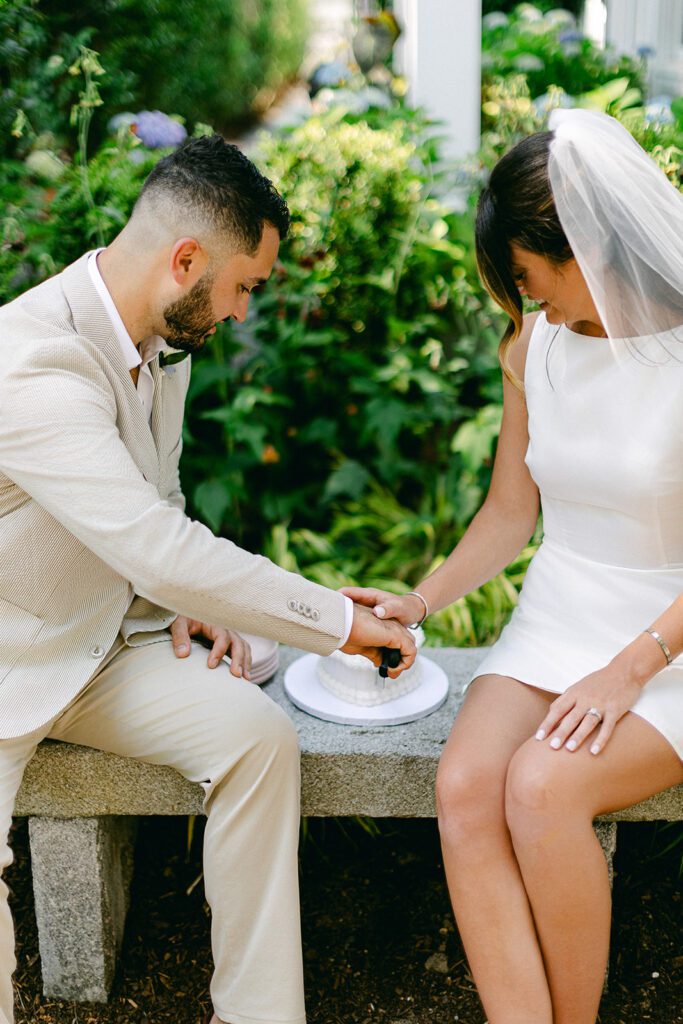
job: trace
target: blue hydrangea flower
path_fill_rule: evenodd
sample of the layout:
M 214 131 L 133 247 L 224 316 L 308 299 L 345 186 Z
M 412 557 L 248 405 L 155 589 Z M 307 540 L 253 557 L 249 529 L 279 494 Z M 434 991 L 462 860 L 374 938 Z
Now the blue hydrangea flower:
M 560 33 L 557 40 L 562 44 L 582 42 L 585 37 L 580 31 L 574 30 L 567 30 Z
M 523 72 L 531 72 L 542 71 L 545 66 L 543 60 L 534 54 L 526 53 L 520 53 L 515 59 L 513 63 L 516 70 Z
M 551 110 L 556 108 L 565 109 L 572 109 L 575 105 L 575 98 L 560 89 L 555 89 L 552 93 L 547 92 L 539 96 L 531 102 L 537 115 L 542 117 L 548 114 Z
M 576 29 L 576 18 L 571 12 L 561 8 L 557 8 L 546 13 L 544 19 L 545 25 L 557 29 Z
M 655 55 L 655 49 L 648 45 L 642 45 L 637 48 L 636 53 L 641 59 L 645 60 Z
M 340 87 L 346 84 L 352 76 L 352 73 L 348 66 L 340 61 L 331 61 L 318 65 L 312 72 L 309 79 L 309 84 L 311 96 L 315 96 L 322 88 L 331 88 Z
M 108 129 L 110 133 L 115 135 L 123 127 L 129 128 L 136 120 L 136 116 L 134 113 L 126 111 L 115 115 L 108 121 Z
M 482 20 L 482 25 L 485 30 L 490 31 L 507 27 L 509 23 L 509 19 L 507 15 L 500 11 L 494 11 L 484 16 Z
M 653 98 L 645 107 L 644 116 L 645 122 L 649 124 L 669 124 L 674 123 L 675 119 L 671 108 L 672 96 L 662 95 Z
M 144 145 L 151 149 L 173 147 L 180 145 L 187 138 L 187 132 L 184 126 L 162 112 L 158 111 L 142 111 L 138 113 L 132 126 L 132 130 Z

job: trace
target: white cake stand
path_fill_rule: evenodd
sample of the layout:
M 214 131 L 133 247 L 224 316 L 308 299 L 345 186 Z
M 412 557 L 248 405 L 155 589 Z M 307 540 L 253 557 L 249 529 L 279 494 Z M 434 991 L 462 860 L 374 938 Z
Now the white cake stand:
M 284 688 L 290 700 L 300 709 L 318 718 L 341 724 L 375 726 L 403 724 L 426 716 L 442 705 L 448 694 L 448 679 L 444 670 L 423 654 L 419 655 L 421 674 L 420 685 L 410 692 L 385 703 L 370 707 L 357 705 L 344 701 L 327 690 L 320 682 L 317 675 L 317 665 L 321 656 L 314 654 L 307 654 L 293 662 L 286 671 L 284 677 Z M 391 686 L 391 680 L 387 680 L 386 686 Z

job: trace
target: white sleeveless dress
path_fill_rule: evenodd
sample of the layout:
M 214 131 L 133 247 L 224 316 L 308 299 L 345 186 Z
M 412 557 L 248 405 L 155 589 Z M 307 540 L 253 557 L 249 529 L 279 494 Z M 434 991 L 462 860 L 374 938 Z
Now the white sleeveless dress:
M 541 494 L 544 538 L 528 569 L 517 606 L 500 637 L 477 668 L 475 677 L 494 672 L 557 693 L 603 666 L 661 614 L 683 591 L 683 344 L 674 341 L 669 347 L 678 357 L 667 357 L 663 335 L 637 339 L 637 352 L 630 341 L 588 337 L 548 323 L 543 313 L 536 320 L 528 348 L 525 377 L 530 440 L 525 460 Z M 683 758 L 683 654 L 649 680 L 631 710 L 653 725 Z

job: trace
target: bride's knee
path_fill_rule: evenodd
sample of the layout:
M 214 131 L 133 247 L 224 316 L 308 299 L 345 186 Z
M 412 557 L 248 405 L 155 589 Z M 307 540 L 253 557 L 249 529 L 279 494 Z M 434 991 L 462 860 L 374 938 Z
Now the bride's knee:
M 564 827 L 569 819 L 576 815 L 590 815 L 590 808 L 582 802 L 580 789 L 576 786 L 572 770 L 571 754 L 562 750 L 555 751 L 532 740 L 520 748 L 510 761 L 505 782 L 505 817 L 512 836 L 515 841 L 526 839 L 536 841 L 540 836 Z
M 442 758 L 437 772 L 436 785 L 436 803 L 438 823 L 442 838 L 471 838 L 488 830 L 504 821 L 502 791 L 504 777 L 473 760 L 451 758 Z

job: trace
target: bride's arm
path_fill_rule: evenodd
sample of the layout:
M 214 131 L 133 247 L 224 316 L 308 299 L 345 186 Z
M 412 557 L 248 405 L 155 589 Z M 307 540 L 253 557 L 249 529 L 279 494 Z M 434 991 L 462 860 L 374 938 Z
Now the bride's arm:
M 532 536 L 537 523 L 539 510 L 539 493 L 524 460 L 529 440 L 526 402 L 523 394 L 504 376 L 504 395 L 503 416 L 490 487 L 486 499 L 460 541 L 445 562 L 415 588 L 426 599 L 431 612 L 442 608 L 485 583 L 504 569 L 520 552 Z M 510 364 L 516 375 L 523 380 L 527 347 L 535 316 L 526 317 L 522 333 L 510 352 Z
M 444 607 L 486 582 L 503 570 L 520 552 L 533 534 L 538 519 L 539 505 L 538 490 L 530 475 L 524 459 L 528 443 L 527 409 L 524 396 L 504 375 L 504 393 L 503 416 L 490 488 L 483 504 L 460 541 L 442 565 L 416 586 L 415 590 L 424 596 L 431 612 Z M 383 591 L 366 588 L 344 588 L 343 592 L 356 601 L 375 607 L 375 613 L 382 617 L 394 617 L 407 624 L 418 621 L 423 617 L 424 607 L 419 598 L 407 595 L 398 598 Z M 510 365 L 517 377 L 523 379 L 527 348 L 536 313 L 525 317 L 523 330 L 510 352 Z

